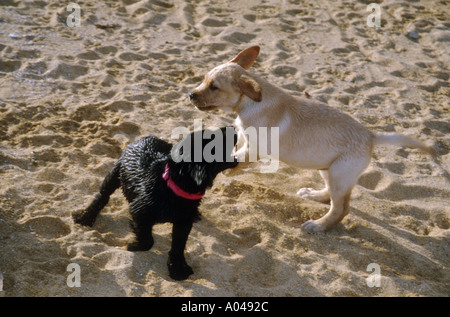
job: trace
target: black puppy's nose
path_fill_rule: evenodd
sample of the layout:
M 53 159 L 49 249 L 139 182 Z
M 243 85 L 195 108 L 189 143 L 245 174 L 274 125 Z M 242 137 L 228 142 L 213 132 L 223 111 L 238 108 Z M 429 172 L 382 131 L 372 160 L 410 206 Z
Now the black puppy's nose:
M 190 100 L 197 100 L 198 96 L 196 93 L 192 92 L 190 93 L 189 94 Z

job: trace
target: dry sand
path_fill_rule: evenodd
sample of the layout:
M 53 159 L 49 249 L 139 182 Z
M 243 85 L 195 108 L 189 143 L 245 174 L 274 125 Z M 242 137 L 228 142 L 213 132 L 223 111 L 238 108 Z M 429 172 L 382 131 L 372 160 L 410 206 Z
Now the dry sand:
M 450 295 L 449 219 L 450 215 L 449 166 L 449 128 L 450 6 L 443 1 L 382 1 L 381 28 L 367 27 L 367 1 L 290 1 L 170 0 L 76 1 L 82 9 L 81 27 L 67 27 L 67 1 L 36 1 L 0 0 L 0 272 L 3 276 L 2 296 L 394 296 L 446 296 Z M 396 131 L 418 137 L 436 146 L 443 167 L 416 150 L 382 147 L 375 149 L 372 162 L 353 192 L 350 214 L 340 225 L 326 233 L 310 234 L 299 229 L 302 222 L 324 214 L 330 206 L 298 198 L 295 193 L 301 187 L 323 187 L 319 173 L 281 165 L 277 174 L 261 174 L 257 166 L 233 178 L 220 175 L 202 203 L 203 220 L 195 225 L 187 244 L 187 259 L 196 273 L 180 283 L 169 279 L 166 264 L 171 238 L 171 225 L 155 226 L 155 246 L 150 252 L 130 253 L 124 249 L 131 234 L 128 226 L 127 203 L 118 190 L 91 230 L 74 224 L 70 212 L 87 205 L 126 144 L 150 134 L 169 140 L 172 129 L 180 125 L 193 129 L 194 119 L 202 119 L 206 127 L 232 123 L 233 114 L 199 112 L 190 105 L 186 94 L 202 80 L 205 71 L 229 59 L 246 46 L 259 44 L 263 49 L 254 69 L 272 82 L 297 94 L 308 94 L 348 113 L 374 131 Z M 77 262 L 81 269 L 81 288 L 66 286 L 68 264 Z M 381 266 L 380 287 L 368 287 L 366 280 L 372 272 L 366 269 L 371 262 Z

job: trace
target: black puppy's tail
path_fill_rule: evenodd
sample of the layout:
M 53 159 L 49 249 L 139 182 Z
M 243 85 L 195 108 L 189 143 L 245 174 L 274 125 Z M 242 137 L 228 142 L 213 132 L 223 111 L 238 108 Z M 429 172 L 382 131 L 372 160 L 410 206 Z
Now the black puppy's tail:
M 120 161 L 118 161 L 113 168 L 105 178 L 100 186 L 99 192 L 89 206 L 85 210 L 79 211 L 72 213 L 72 216 L 75 222 L 87 226 L 93 226 L 97 216 L 107 203 L 108 203 L 110 195 L 118 188 L 120 187 Z

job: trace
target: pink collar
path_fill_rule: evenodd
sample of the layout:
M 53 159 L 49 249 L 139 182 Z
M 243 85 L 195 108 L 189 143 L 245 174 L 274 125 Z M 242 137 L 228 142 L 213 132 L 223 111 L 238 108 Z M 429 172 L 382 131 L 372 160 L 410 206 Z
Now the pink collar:
M 177 196 L 190 200 L 198 200 L 202 198 L 205 194 L 197 193 L 189 193 L 180 188 L 170 177 L 169 174 L 169 167 L 167 163 L 165 166 L 165 170 L 162 176 L 163 179 L 167 181 L 167 185 Z

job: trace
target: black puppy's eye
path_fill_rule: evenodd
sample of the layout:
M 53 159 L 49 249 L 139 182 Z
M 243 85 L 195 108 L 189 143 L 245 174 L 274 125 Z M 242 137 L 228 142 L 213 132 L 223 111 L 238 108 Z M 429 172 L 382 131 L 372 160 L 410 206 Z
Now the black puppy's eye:
M 211 83 L 209 86 L 209 89 L 213 91 L 217 90 L 219 88 L 213 84 L 215 83 Z

